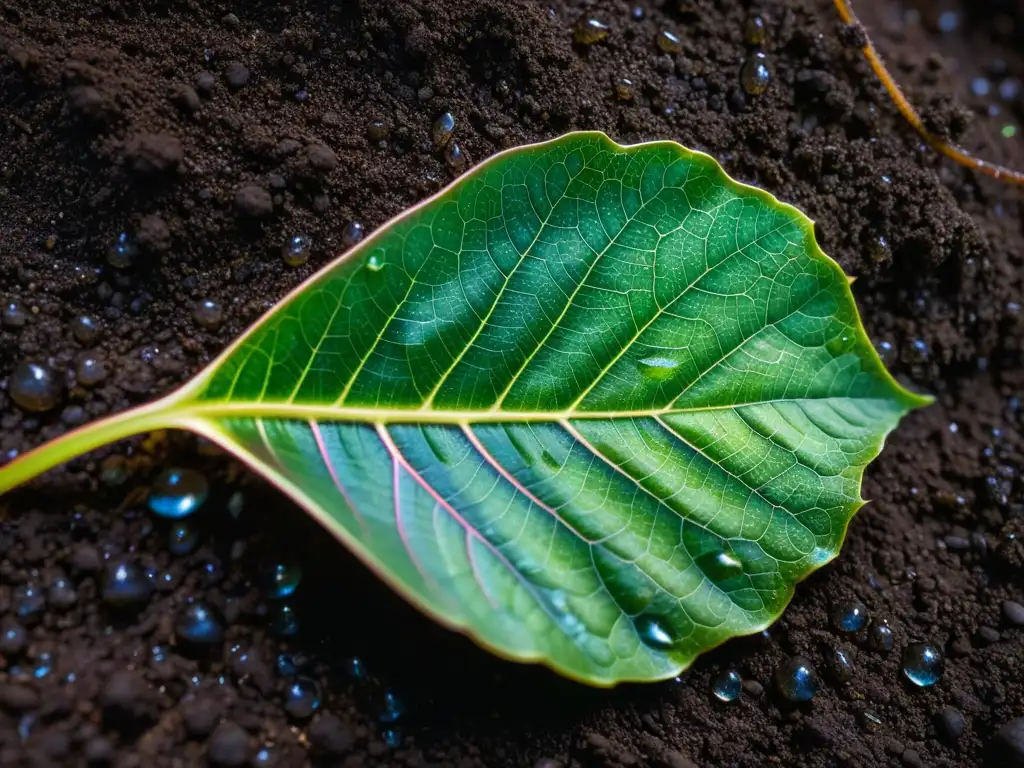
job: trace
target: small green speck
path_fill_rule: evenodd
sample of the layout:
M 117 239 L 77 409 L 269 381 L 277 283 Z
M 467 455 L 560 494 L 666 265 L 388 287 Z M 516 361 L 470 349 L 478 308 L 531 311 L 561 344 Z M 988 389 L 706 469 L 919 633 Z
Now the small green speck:
M 1007 124 L 1002 127 L 1001 131 L 1002 137 L 1009 139 L 1015 137 L 1017 131 L 1017 127 L 1012 124 Z

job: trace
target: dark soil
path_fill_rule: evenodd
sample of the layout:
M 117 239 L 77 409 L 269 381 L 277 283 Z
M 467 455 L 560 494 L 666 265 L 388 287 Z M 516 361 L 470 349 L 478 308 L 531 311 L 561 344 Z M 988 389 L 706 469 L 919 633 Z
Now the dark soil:
M 82 422 L 162 394 L 185 380 L 292 287 L 342 249 L 349 221 L 370 230 L 447 183 L 452 173 L 430 140 L 431 124 L 446 109 L 456 117 L 455 139 L 474 162 L 500 149 L 578 129 L 601 129 L 622 142 L 668 137 L 711 153 L 737 178 L 761 185 L 816 219 L 821 245 L 851 274 L 868 329 L 894 372 L 939 402 L 905 421 L 865 480 L 866 508 L 855 518 L 842 556 L 802 586 L 784 617 L 763 637 L 734 641 L 705 657 L 677 682 L 596 692 L 542 670 L 501 662 L 414 613 L 277 493 L 192 437 L 160 435 L 110 448 L 0 502 L 0 766 L 406 765 L 933 766 L 1014 764 L 999 728 L 1024 714 L 1024 628 L 1014 625 L 1002 602 L 1024 600 L 1024 417 L 1021 413 L 1024 237 L 1020 194 L 937 158 L 898 116 L 826 0 L 645 2 L 639 14 L 621 0 L 366 0 L 233 3 L 1 0 L 0 8 L 0 282 L 0 382 L 23 360 L 46 361 L 66 383 L 62 404 L 42 415 L 22 412 L 0 388 L 0 450 L 7 459 Z M 1024 19 L 1020 3 L 860 0 L 857 8 L 930 125 L 989 158 L 1024 168 L 1024 140 L 1000 132 L 1024 121 Z M 166 524 L 153 522 L 140 503 L 156 470 L 171 460 L 205 469 L 215 490 L 198 518 L 202 545 L 188 557 L 168 554 Z M 825 653 L 836 646 L 852 654 L 856 673 L 845 687 L 828 678 L 810 705 L 789 707 L 770 687 L 774 666 L 798 652 L 826 670 Z M 297 552 L 306 571 L 294 605 L 301 631 L 285 639 L 267 628 L 276 617 L 257 589 L 260 562 L 285 550 Z M 827 628 L 831 604 L 855 596 L 894 630 L 897 650 L 887 656 Z M 740 89 L 745 19 L 756 4 L 766 20 L 771 87 L 756 99 Z M 944 677 L 931 689 L 914 689 L 899 675 L 899 650 L 912 640 L 931 640 L 948 655 Z M 219 609 L 227 628 L 224 641 L 188 648 L 174 622 L 191 597 Z M 125 561 L 157 576 L 156 593 L 125 609 L 103 600 L 108 572 Z M 297 673 L 275 660 L 281 652 L 321 688 L 321 709 L 310 719 L 289 691 Z M 709 678 L 731 665 L 749 681 L 741 701 L 719 705 L 709 694 Z M 609 40 L 585 49 L 572 43 L 572 24 L 585 14 L 613 27 Z M 314 238 L 314 256 L 298 269 L 283 264 L 280 245 L 297 232 Z M 123 230 L 138 244 L 132 267 L 108 266 L 107 251 Z M 70 323 L 84 313 L 103 325 L 92 347 L 75 340 Z M 192 311 L 205 298 L 221 304 L 223 324 L 197 323 Z M 678 32 L 684 53 L 662 54 L 652 41 L 661 28 Z M 380 722 L 389 688 L 406 707 L 394 723 Z M 636 84 L 633 101 L 616 100 L 613 81 L 625 76 Z M 100 363 L 107 378 L 85 387 Z

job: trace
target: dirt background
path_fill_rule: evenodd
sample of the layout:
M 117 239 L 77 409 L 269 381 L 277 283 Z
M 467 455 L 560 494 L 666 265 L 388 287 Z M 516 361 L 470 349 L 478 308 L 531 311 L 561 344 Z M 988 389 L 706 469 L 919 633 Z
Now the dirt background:
M 379 584 L 280 495 L 190 436 L 158 436 L 109 448 L 0 501 L 0 760 L 2 766 L 404 765 L 501 766 L 943 766 L 1015 764 L 998 729 L 1024 714 L 1024 631 L 1003 614 L 1003 600 L 1024 601 L 1024 494 L 1022 490 L 1022 195 L 936 158 L 898 116 L 826 0 L 644 2 L 535 0 L 359 0 L 295 2 L 0 0 L 0 462 L 82 422 L 157 396 L 184 381 L 284 293 L 342 249 L 356 220 L 369 231 L 449 182 L 455 169 L 431 143 L 431 124 L 448 109 L 456 119 L 454 138 L 470 160 L 573 129 L 599 129 L 624 142 L 668 137 L 715 155 L 733 176 L 764 187 L 816 219 L 821 245 L 852 275 L 867 329 L 895 374 L 939 402 L 907 419 L 865 479 L 868 506 L 856 517 L 841 557 L 799 588 L 790 610 L 763 636 L 728 643 L 674 682 L 593 692 L 540 669 L 501 662 L 422 618 Z M 1024 120 L 1024 15 L 1021 2 L 859 0 L 857 10 L 930 125 L 992 159 L 1024 168 L 1024 137 L 1002 135 Z M 141 501 L 157 469 L 172 460 L 205 470 L 214 490 L 200 515 L 201 545 L 191 556 L 171 557 L 165 524 L 151 520 Z M 294 603 L 299 633 L 286 639 L 267 628 L 276 616 L 258 589 L 260 563 L 287 551 L 297 553 L 305 573 Z M 24 413 L 7 396 L 7 377 L 23 359 L 48 363 L 64 389 L 60 405 L 43 414 Z M 852 596 L 893 629 L 897 650 L 887 655 L 827 628 L 830 605 Z M 773 668 L 794 652 L 811 658 L 825 682 L 810 705 L 788 706 L 770 687 Z M 220 609 L 226 629 L 225 641 L 191 649 L 174 640 L 175 618 L 193 597 Z M 899 675 L 899 649 L 913 640 L 931 640 L 947 653 L 945 675 L 932 689 L 913 689 Z M 770 87 L 758 98 L 742 91 L 738 72 L 751 50 L 743 23 L 755 11 L 765 19 Z M 157 591 L 128 611 L 102 601 L 111 568 L 126 561 L 155 576 Z M 709 695 L 709 679 L 729 666 L 748 680 L 740 701 L 721 705 Z M 321 686 L 320 712 L 304 719 L 289 689 L 298 673 Z M 608 40 L 589 47 L 574 45 L 572 27 L 583 16 L 609 24 Z M 284 265 L 280 246 L 300 232 L 313 238 L 313 256 L 300 268 Z M 851 656 L 856 671 L 846 686 L 827 676 L 826 654 L 838 646 Z M 107 251 L 124 230 L 138 247 L 131 268 L 111 268 Z M 98 340 L 82 344 L 72 322 L 84 314 L 103 326 Z M 194 306 L 207 298 L 220 304 L 222 323 L 196 322 Z M 666 55 L 653 42 L 661 29 L 679 35 L 683 52 Z M 386 718 L 388 690 L 405 708 L 393 723 Z M 633 81 L 632 100 L 616 98 L 619 77 Z

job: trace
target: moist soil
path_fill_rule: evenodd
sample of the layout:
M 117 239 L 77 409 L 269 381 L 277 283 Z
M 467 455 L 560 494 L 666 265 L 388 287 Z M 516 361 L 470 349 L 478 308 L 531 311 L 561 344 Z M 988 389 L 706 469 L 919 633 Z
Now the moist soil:
M 710 652 L 675 682 L 593 691 L 540 668 L 503 662 L 422 617 L 387 589 L 278 492 L 193 436 L 164 434 L 118 443 L 0 500 L 0 765 L 6 766 L 502 766 L 1003 766 L 1022 761 L 999 730 L 1024 714 L 1024 629 L 1003 601 L 1024 602 L 1022 279 L 1023 245 L 1021 193 L 938 158 L 898 115 L 827 0 L 646 2 L 535 0 L 364 0 L 231 3 L 1 0 L 0 5 L 0 292 L 0 382 L 25 359 L 48 363 L 63 389 L 61 403 L 46 413 L 24 413 L 0 388 L 0 452 L 4 461 L 78 424 L 156 397 L 183 383 L 279 298 L 359 236 L 354 221 L 369 231 L 449 182 L 457 169 L 432 145 L 431 125 L 446 110 L 455 117 L 454 139 L 470 160 L 575 129 L 601 129 L 623 143 L 668 138 L 711 153 L 735 178 L 762 186 L 815 219 L 820 245 L 850 273 L 868 331 L 896 376 L 938 402 L 906 419 L 865 477 L 866 507 L 855 517 L 842 555 L 799 587 L 790 608 L 769 631 Z M 1024 12 L 1011 2 L 860 2 L 856 8 L 930 126 L 988 158 L 1024 169 L 1024 140 L 1012 131 L 1024 118 Z M 168 525 L 144 511 L 147 487 L 160 469 L 173 463 L 200 468 L 212 482 L 211 498 L 195 517 L 201 544 L 185 557 L 168 552 Z M 852 597 L 864 602 L 873 622 L 889 622 L 897 647 L 887 654 L 829 628 L 830 607 Z M 293 603 L 298 632 L 260 588 L 261 565 L 292 552 L 305 571 Z M 770 684 L 775 667 L 795 653 L 810 658 L 823 682 L 810 704 L 788 705 Z M 944 677 L 932 688 L 915 688 L 900 673 L 900 650 L 912 641 L 930 641 L 946 654 Z M 762 14 L 771 84 L 759 97 L 744 92 L 738 73 L 751 51 L 743 26 L 753 12 Z M 211 607 L 225 637 L 188 646 L 176 621 L 194 600 Z M 152 575 L 156 589 L 132 601 L 107 581 L 121 564 Z M 746 680 L 740 700 L 724 705 L 710 695 L 710 679 L 729 667 Z M 596 17 L 612 29 L 606 40 L 588 47 L 573 44 L 573 23 Z M 298 268 L 282 261 L 281 244 L 297 233 L 313 239 L 312 257 Z M 853 679 L 840 684 L 825 661 L 836 647 L 853 659 Z M 298 675 L 319 686 L 319 708 L 292 691 Z M 661 29 L 678 34 L 682 52 L 664 54 L 653 42 Z M 124 231 L 128 267 L 111 267 L 107 254 Z M 97 340 L 72 330 L 83 314 L 102 326 Z M 631 99 L 617 97 L 619 78 L 632 80 Z

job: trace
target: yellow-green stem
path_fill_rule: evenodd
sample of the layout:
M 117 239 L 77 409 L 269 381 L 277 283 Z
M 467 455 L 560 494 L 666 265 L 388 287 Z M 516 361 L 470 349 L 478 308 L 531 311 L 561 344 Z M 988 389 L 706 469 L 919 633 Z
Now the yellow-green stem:
M 0 469 L 0 495 L 30 480 L 46 471 L 100 447 L 131 436 L 171 426 L 170 409 L 166 401 L 160 400 L 153 403 L 128 410 L 83 426 L 55 440 L 49 442 L 19 457 Z

